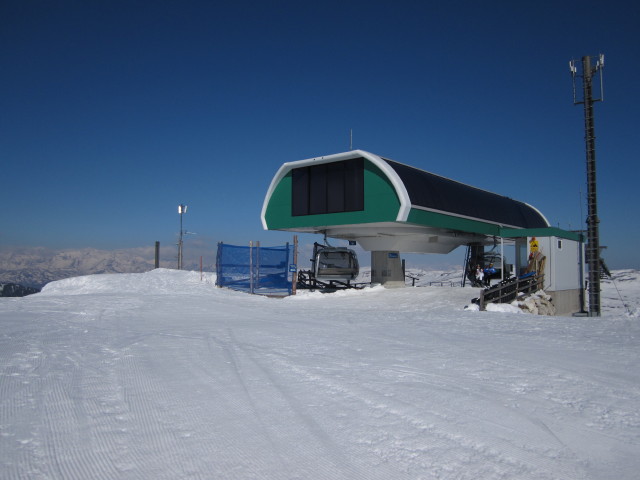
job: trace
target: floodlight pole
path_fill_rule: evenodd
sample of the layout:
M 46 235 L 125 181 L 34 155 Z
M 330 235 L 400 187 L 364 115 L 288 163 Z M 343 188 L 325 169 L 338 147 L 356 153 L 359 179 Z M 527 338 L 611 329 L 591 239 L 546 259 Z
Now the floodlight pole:
M 183 232 L 184 234 L 183 227 L 183 215 L 187 210 L 187 206 L 182 204 L 178 205 L 178 210 L 180 217 L 180 229 L 179 233 L 178 254 L 178 270 L 181 270 L 183 267 Z
M 574 77 L 574 104 L 584 104 L 587 181 L 587 201 L 588 205 L 587 226 L 587 246 L 586 251 L 588 268 L 589 316 L 600 316 L 601 312 L 600 289 L 600 272 L 599 219 L 597 211 L 596 174 L 595 139 L 595 134 L 593 105 L 595 101 L 602 101 L 602 96 L 594 101 L 592 89 L 592 77 L 603 68 L 604 56 L 601 55 L 595 66 L 591 66 L 591 56 L 582 56 L 583 102 L 577 102 L 575 98 L 575 81 L 576 69 L 574 63 L 570 62 L 571 71 Z

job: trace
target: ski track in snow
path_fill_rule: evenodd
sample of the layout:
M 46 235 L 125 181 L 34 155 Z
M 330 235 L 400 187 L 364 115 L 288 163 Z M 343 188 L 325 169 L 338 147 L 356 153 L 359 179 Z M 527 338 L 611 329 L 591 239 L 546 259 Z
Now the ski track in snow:
M 617 287 L 603 282 L 604 314 L 601 318 L 543 317 L 520 314 L 463 311 L 476 290 L 441 287 L 389 290 L 378 288 L 324 295 L 313 291 L 284 299 L 269 299 L 213 288 L 211 277 L 189 272 L 159 270 L 143 274 L 96 275 L 53 282 L 40 295 L 0 301 L 0 478 L 7 479 L 351 479 L 635 479 L 640 468 L 639 273 L 619 270 Z

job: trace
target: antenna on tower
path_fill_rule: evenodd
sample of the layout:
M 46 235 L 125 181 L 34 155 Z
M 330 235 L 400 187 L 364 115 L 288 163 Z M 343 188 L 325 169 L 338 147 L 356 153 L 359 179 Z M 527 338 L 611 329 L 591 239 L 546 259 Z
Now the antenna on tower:
M 600 96 L 599 101 L 604 101 L 603 78 L 604 58 L 604 54 L 599 54 L 599 58 L 596 64 L 595 70 L 600 72 Z
M 575 59 L 574 61 L 573 59 L 569 61 L 569 66 L 570 72 L 572 76 L 573 94 L 573 101 L 574 105 L 577 103 L 576 98 L 576 84 L 575 80 L 577 72 L 577 68 L 575 64 Z
M 350 129 L 350 145 L 349 149 L 352 150 L 353 150 L 353 131 L 354 130 Z
M 576 77 L 580 77 L 583 78 L 583 84 L 585 80 L 589 83 L 589 89 L 591 92 L 591 87 L 592 77 L 599 73 L 600 93 L 600 98 L 590 98 L 591 102 L 604 101 L 603 77 L 604 59 L 604 54 L 599 54 L 594 66 L 591 66 L 591 61 L 592 57 L 583 57 L 582 62 L 582 75 L 578 74 L 578 68 L 576 64 L 576 60 L 572 59 L 569 63 L 569 69 L 572 76 L 573 90 L 573 97 L 574 105 L 585 104 L 586 99 L 584 98 L 580 101 L 578 101 L 576 91 Z M 588 73 L 585 70 L 585 58 L 589 59 Z

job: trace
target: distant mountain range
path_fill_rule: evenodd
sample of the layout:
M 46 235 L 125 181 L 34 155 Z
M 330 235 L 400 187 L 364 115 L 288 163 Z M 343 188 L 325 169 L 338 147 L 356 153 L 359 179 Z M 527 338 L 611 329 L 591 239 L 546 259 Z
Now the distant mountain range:
M 28 287 L 40 288 L 51 281 L 77 276 L 104 273 L 133 273 L 149 271 L 154 268 L 154 247 L 109 251 L 89 248 L 74 250 L 54 250 L 43 248 L 16 248 L 2 247 L 0 251 L 0 284 L 16 284 Z M 170 267 L 169 262 L 161 262 L 161 266 Z
M 27 292 L 17 287 L 29 287 L 40 289 L 49 282 L 78 276 L 107 273 L 137 273 L 149 271 L 154 268 L 155 250 L 153 246 L 117 250 L 103 250 L 92 248 L 57 250 L 40 247 L 22 247 L 0 246 L 0 288 L 5 288 L 6 292 L 2 296 L 20 296 L 17 292 Z M 204 271 L 215 271 L 215 244 L 198 245 L 193 242 L 189 245 L 189 256 L 184 258 L 184 270 L 200 270 L 200 255 L 204 256 Z M 161 247 L 160 258 L 160 268 L 177 268 L 176 256 L 177 252 L 175 245 Z M 368 261 L 369 252 L 359 251 L 362 268 L 360 281 L 369 281 L 369 268 L 362 265 Z M 300 245 L 301 252 L 299 258 L 306 259 L 311 257 L 312 245 Z M 308 262 L 301 261 L 299 267 L 309 269 Z M 448 266 L 440 268 L 445 271 Z M 16 285 L 8 287 L 9 283 Z

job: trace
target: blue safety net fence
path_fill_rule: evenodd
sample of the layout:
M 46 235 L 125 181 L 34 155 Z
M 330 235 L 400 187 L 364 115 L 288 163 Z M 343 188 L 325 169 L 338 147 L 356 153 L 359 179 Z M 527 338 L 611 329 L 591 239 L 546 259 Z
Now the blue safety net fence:
M 238 246 L 219 243 L 216 258 L 216 286 L 229 288 L 250 293 L 266 295 L 290 295 L 292 287 L 292 271 L 296 269 L 293 263 L 293 246 L 288 244 L 274 247 L 244 246 Z

